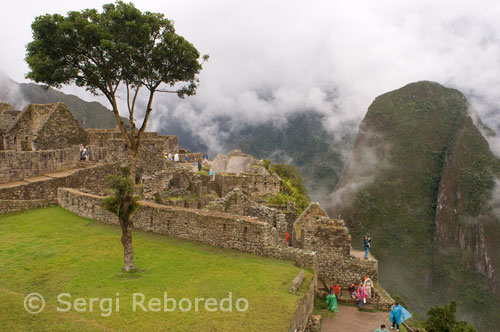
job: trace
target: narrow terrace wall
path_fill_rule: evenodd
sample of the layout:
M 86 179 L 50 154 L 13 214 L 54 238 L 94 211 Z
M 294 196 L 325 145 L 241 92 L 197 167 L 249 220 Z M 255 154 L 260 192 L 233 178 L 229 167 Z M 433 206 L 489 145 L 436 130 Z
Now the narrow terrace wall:
M 106 183 L 105 179 L 108 174 L 116 173 L 118 170 L 118 164 L 101 164 L 87 168 L 74 170 L 71 174 L 63 177 L 56 177 L 52 178 L 46 177 L 38 181 L 29 183 L 23 183 L 11 186 L 0 186 L 0 201 L 5 200 L 47 200 L 54 205 L 57 201 L 57 191 L 59 187 L 79 188 L 94 193 L 103 193 L 106 189 Z
M 266 223 L 251 218 L 222 213 L 201 210 L 180 208 L 161 205 L 150 202 L 142 201 L 141 206 L 133 218 L 134 226 L 137 229 L 200 242 L 223 248 L 235 249 L 256 254 L 264 254 L 264 248 L 272 245 L 271 226 Z M 60 188 L 58 198 L 58 204 L 64 208 L 82 216 L 110 224 L 118 225 L 118 221 L 115 215 L 105 211 L 102 207 L 102 197 L 90 194 L 82 193 L 72 189 Z
M 76 167 L 79 161 L 79 146 L 75 146 L 68 148 L 55 150 L 33 151 L 16 151 L 14 150 L 0 151 L 0 183 L 12 182 L 21 180 L 25 178 L 33 177 L 48 173 L 70 169 Z
M 39 199 L 37 200 L 0 200 L 0 214 L 4 214 L 19 211 L 36 208 L 45 207 L 54 203 L 47 199 Z
M 287 332 L 293 332 L 297 329 L 305 330 L 308 320 L 313 311 L 314 307 L 314 302 L 316 286 L 316 274 L 312 280 L 305 295 L 300 299 L 298 304 L 297 309 L 292 319 L 289 327 Z M 300 286 L 304 287 L 305 285 Z

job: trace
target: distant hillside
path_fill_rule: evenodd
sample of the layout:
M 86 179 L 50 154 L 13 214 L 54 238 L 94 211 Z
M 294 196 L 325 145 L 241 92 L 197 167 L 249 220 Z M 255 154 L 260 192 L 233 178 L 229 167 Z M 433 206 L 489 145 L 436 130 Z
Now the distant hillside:
M 269 124 L 264 124 L 256 126 L 248 126 L 240 131 L 231 134 L 227 144 L 262 159 L 270 159 L 276 162 L 284 162 L 292 164 L 298 167 L 313 200 L 325 203 L 328 195 L 333 189 L 338 181 L 344 165 L 344 155 L 351 147 L 354 135 L 343 137 L 342 141 L 335 141 L 334 136 L 323 128 L 324 119 L 320 114 L 312 112 L 305 112 L 288 118 L 287 124 L 280 128 L 276 128 Z
M 82 126 L 86 128 L 114 128 L 116 125 L 115 115 L 108 109 L 98 102 L 87 102 L 74 95 L 69 95 L 51 88 L 44 90 L 40 85 L 29 83 L 17 83 L 10 80 L 7 82 L 3 81 L 3 84 L 8 84 L 11 91 L 15 89 L 16 93 L 3 93 L 0 87 L 0 101 L 6 102 L 15 105 L 19 105 L 19 99 L 23 99 L 27 103 L 46 103 L 63 102 L 70 109 L 72 113 Z
M 372 236 L 373 253 L 379 260 L 380 279 L 383 287 L 393 294 L 399 294 L 412 309 L 422 316 L 430 305 L 447 303 L 451 299 L 457 299 L 461 318 L 473 321 L 481 331 L 495 331 L 500 325 L 500 255 L 500 223 L 492 208 L 491 202 L 496 179 L 500 174 L 500 162 L 491 152 L 488 144 L 468 115 L 468 105 L 463 93 L 431 82 L 417 82 L 377 97 L 370 107 L 360 126 L 351 157 L 332 196 L 332 205 L 329 210 L 331 216 L 344 218 L 353 236 L 353 245 L 360 247 L 364 233 Z
M 235 149 L 239 149 L 260 159 L 268 159 L 276 163 L 283 162 L 292 164 L 298 167 L 313 200 L 325 203 L 329 193 L 331 193 L 337 182 L 344 165 L 344 157 L 350 151 L 355 135 L 354 131 L 348 134 L 339 141 L 334 139 L 333 135 L 323 128 L 324 119 L 321 114 L 309 111 L 287 117 L 286 124 L 278 128 L 269 123 L 245 126 L 237 131 L 231 131 L 223 118 L 217 123 L 220 130 L 229 134 L 222 144 L 225 152 Z M 207 151 L 208 147 L 190 133 L 189 129 L 172 119 L 168 123 L 166 127 L 162 128 L 161 132 L 177 135 L 182 146 L 194 151 Z

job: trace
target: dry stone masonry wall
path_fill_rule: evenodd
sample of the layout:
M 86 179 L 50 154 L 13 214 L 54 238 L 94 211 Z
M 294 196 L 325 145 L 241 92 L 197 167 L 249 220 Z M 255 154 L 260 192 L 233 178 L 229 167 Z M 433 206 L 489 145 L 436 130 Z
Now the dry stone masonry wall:
M 32 151 L 22 151 L 20 152 L 12 150 L 6 151 L 0 151 L 0 183 L 3 183 L 22 180 L 22 179 L 41 175 L 47 173 L 56 172 L 76 167 L 79 161 L 79 149 L 77 145 L 69 148 L 54 150 Z
M 260 221 L 255 218 L 204 210 L 182 208 L 162 205 L 146 201 L 142 201 L 139 209 L 133 218 L 135 228 L 141 230 L 204 243 L 217 247 L 238 250 L 268 257 L 293 261 L 302 267 L 315 270 L 316 262 L 316 253 L 294 248 L 281 247 L 274 242 L 276 230 L 266 222 Z M 103 209 L 102 204 L 103 197 L 69 188 L 59 188 L 57 202 L 62 207 L 81 216 L 111 225 L 118 225 L 117 216 Z

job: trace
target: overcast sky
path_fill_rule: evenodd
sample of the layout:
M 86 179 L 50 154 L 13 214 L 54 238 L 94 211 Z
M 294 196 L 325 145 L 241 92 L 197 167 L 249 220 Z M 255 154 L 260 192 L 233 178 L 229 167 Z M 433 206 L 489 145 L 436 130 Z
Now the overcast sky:
M 134 1 L 138 9 L 163 13 L 175 22 L 177 32 L 193 43 L 202 54 L 208 53 L 211 59 L 204 67 L 197 96 L 179 102 L 174 95 L 163 96 L 157 100 L 155 107 L 163 112 L 154 116 L 151 129 L 156 129 L 171 116 L 180 117 L 208 141 L 217 144 L 217 138 L 221 133 L 211 120 L 217 116 L 229 116 L 235 125 L 265 121 L 282 122 L 285 114 L 311 109 L 324 113 L 328 118 L 327 127 L 333 131 L 340 130 L 346 121 L 359 123 L 373 99 L 378 95 L 417 80 L 432 80 L 461 90 L 469 96 L 471 101 L 487 124 L 498 129 L 500 118 L 491 112 L 500 102 L 500 2 L 487 0 L 467 1 L 429 0 L 407 1 L 271 1 L 224 1 L 220 0 L 202 1 L 179 0 L 145 1 Z M 23 82 L 27 67 L 24 61 L 25 46 L 31 39 L 30 25 L 35 16 L 47 13 L 60 13 L 87 8 L 98 8 L 111 1 L 15 1 L 3 2 L 0 14 L 0 40 L 2 44 L 0 55 L 0 71 L 18 82 Z M 88 100 L 93 98 L 79 89 L 69 87 L 62 91 L 78 94 Z

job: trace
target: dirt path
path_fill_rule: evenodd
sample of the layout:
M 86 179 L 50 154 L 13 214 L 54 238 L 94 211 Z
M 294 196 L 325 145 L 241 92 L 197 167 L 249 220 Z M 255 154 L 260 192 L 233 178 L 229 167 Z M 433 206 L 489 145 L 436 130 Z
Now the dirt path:
M 321 331 L 324 332 L 371 332 L 380 327 L 381 324 L 385 324 L 387 329 L 390 330 L 389 316 L 389 312 L 378 312 L 374 313 L 368 312 L 360 312 L 357 307 L 351 306 L 339 306 L 339 312 L 333 317 L 323 317 L 321 325 Z

